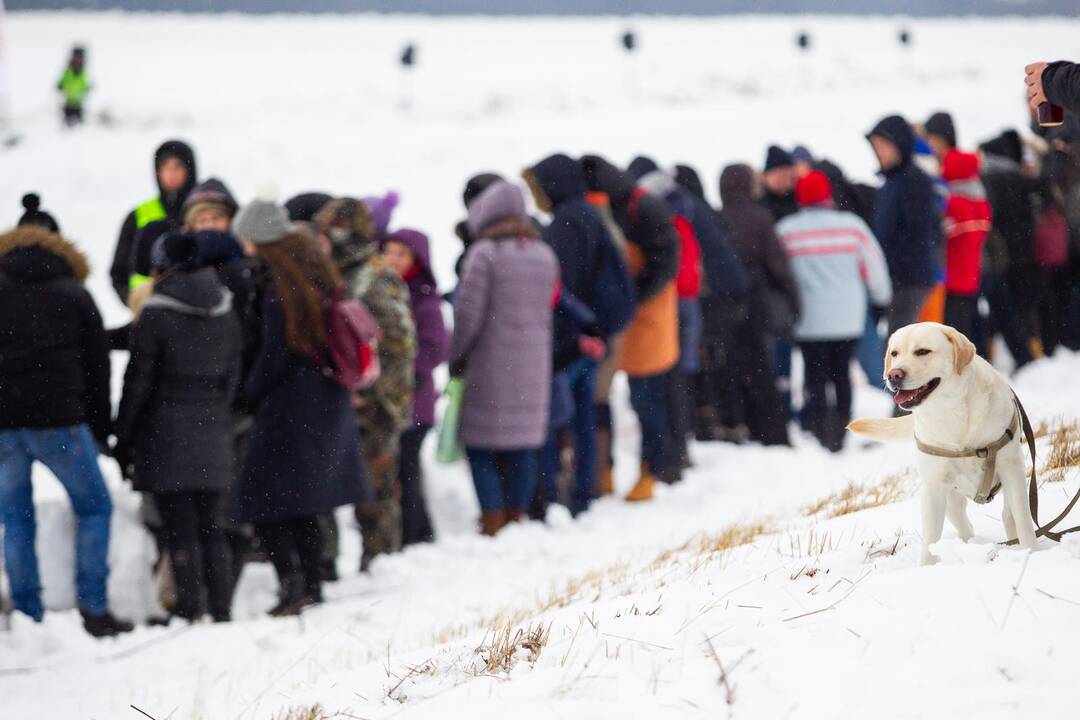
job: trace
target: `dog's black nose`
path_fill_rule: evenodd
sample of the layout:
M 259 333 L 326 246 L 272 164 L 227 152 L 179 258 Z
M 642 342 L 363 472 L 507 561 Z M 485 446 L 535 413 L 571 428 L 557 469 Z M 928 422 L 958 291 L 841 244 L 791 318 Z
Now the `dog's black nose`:
M 905 379 L 906 375 L 905 371 L 901 369 L 893 369 L 888 372 L 887 378 L 892 384 L 897 385 L 901 383 Z

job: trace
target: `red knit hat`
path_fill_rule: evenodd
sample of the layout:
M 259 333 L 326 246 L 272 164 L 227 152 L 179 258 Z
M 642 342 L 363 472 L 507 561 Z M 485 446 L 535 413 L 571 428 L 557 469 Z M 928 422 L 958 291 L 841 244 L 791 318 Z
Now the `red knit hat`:
M 812 171 L 799 179 L 796 185 L 795 192 L 797 201 L 800 207 L 814 206 L 832 202 L 833 198 L 831 183 L 826 175 L 819 171 Z

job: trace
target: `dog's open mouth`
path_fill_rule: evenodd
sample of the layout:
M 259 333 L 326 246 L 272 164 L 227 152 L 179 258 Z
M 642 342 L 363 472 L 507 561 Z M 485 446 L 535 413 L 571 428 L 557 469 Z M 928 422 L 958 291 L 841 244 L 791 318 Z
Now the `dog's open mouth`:
M 937 388 L 940 383 L 940 378 L 935 378 L 926 384 L 920 387 L 908 390 L 897 390 L 894 394 L 894 400 L 897 405 L 903 409 L 909 410 L 919 405 Z

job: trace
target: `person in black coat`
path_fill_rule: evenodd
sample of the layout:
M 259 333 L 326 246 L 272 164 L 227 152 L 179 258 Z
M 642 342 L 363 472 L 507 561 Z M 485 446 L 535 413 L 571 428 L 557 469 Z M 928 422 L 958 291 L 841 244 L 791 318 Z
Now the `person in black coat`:
M 116 423 L 116 457 L 132 476 L 134 490 L 152 493 L 164 525 L 164 542 L 172 561 L 177 597 L 175 614 L 191 621 L 199 618 L 207 609 L 216 622 L 229 620 L 232 584 L 231 560 L 220 520 L 223 498 L 233 472 L 231 403 L 239 381 L 241 350 L 240 324 L 232 310 L 232 294 L 222 285 L 213 268 L 199 268 L 197 242 L 191 235 L 171 234 L 164 239 L 164 259 L 151 296 L 143 305 L 133 328 L 123 394 Z M 202 597 L 205 590 L 208 608 L 203 607 Z
M 126 216 L 119 235 L 110 271 L 110 275 L 113 287 L 120 299 L 126 303 L 131 289 L 142 281 L 132 268 L 137 248 L 137 237 L 150 224 L 154 223 L 156 228 L 145 234 L 149 239 L 145 243 L 146 263 L 148 267 L 150 246 L 157 237 L 171 229 L 178 229 L 185 199 L 197 182 L 197 176 L 194 152 L 188 144 L 178 140 L 169 140 L 159 146 L 154 155 L 155 178 L 158 186 L 158 195 L 140 204 Z
M 549 156 L 524 171 L 523 176 L 531 191 L 538 208 L 552 215 L 550 223 L 542 229 L 543 240 L 552 247 L 559 261 L 563 289 L 595 314 L 597 310 L 596 287 L 605 250 L 615 247 L 601 216 L 585 199 L 587 187 L 581 164 L 562 153 Z M 572 428 L 576 461 L 570 503 L 571 512 L 576 515 L 589 507 L 596 484 L 596 445 L 594 400 L 597 366 L 596 360 L 583 357 L 579 351 L 579 327 L 563 313 L 557 311 L 554 324 L 555 368 L 564 371 L 573 404 Z M 557 465 L 557 445 L 558 429 L 554 429 L 543 452 L 547 469 Z
M 799 211 L 794 192 L 797 175 L 794 163 L 790 153 L 774 144 L 768 148 L 766 160 L 761 176 L 763 192 L 759 202 L 771 215 L 775 223 Z
M 326 374 L 313 356 L 326 353 L 325 305 L 333 298 L 341 298 L 345 290 L 335 268 L 310 237 L 289 230 L 285 209 L 277 208 L 276 216 L 250 218 L 260 229 L 259 237 L 245 241 L 245 250 L 263 260 L 267 282 L 260 290 L 260 345 L 243 387 L 249 405 L 256 410 L 233 511 L 236 519 L 254 523 L 257 535 L 274 565 L 281 588 L 281 603 L 270 612 L 277 615 L 295 614 L 304 607 L 321 601 L 323 543 L 317 518 L 339 507 L 364 501 L 371 497 L 357 436 L 357 420 L 350 393 Z
M 899 328 L 914 322 L 926 298 L 937 281 L 940 269 L 939 258 L 943 242 L 941 209 L 930 180 L 914 161 L 915 136 L 909 124 L 901 116 L 893 115 L 882 119 L 867 135 L 877 157 L 885 180 L 878 195 L 872 229 L 885 254 L 894 290 L 889 313 L 889 335 Z
M 721 419 L 723 437 L 737 442 L 749 438 L 767 445 L 790 444 L 786 424 L 788 412 L 778 388 L 770 350 L 770 337 L 790 332 L 799 311 L 799 293 L 786 253 L 776 237 L 772 215 L 753 199 L 754 172 L 748 165 L 731 165 L 723 170 L 720 179 L 720 194 L 723 206 L 717 215 L 730 234 L 735 252 L 750 276 L 749 309 L 746 320 L 737 324 L 733 332 L 738 341 L 734 352 L 739 374 L 739 393 L 731 406 L 733 415 Z
M 1040 296 L 1039 275 L 1034 256 L 1035 210 L 1034 199 L 1042 187 L 1038 179 L 1025 176 L 1022 171 L 1023 147 L 1019 134 L 1013 130 L 1008 130 L 979 146 L 982 156 L 982 179 L 992 211 L 993 225 L 986 242 L 987 259 L 982 284 L 982 293 L 987 300 L 990 312 L 990 326 L 988 336 L 1000 332 L 1018 368 L 1033 360 L 1031 340 L 1036 334 L 1036 300 Z
M 131 624 L 117 620 L 108 610 L 106 588 L 112 504 L 98 464 L 98 449 L 106 448 L 111 429 L 109 348 L 100 314 L 89 292 L 81 285 L 90 272 L 86 258 L 71 244 L 42 225 L 53 226 L 38 215 L 24 217 L 22 226 L 0 235 L 0 524 L 5 525 L 6 565 L 14 607 L 39 622 L 44 614 L 36 556 L 31 466 L 36 461 L 47 465 L 68 492 L 77 522 L 75 546 L 77 595 L 86 630 L 97 637 L 131 630 Z

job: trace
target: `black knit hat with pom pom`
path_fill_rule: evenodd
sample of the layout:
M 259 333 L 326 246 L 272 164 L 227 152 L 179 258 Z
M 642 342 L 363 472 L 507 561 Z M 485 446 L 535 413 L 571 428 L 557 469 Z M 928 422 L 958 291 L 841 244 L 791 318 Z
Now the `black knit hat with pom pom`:
M 40 197 L 34 193 L 28 193 L 22 197 L 22 205 L 25 210 L 24 214 L 20 218 L 17 224 L 18 226 L 29 225 L 34 225 L 42 227 L 54 233 L 59 233 L 59 227 L 53 216 L 44 211 L 40 210 Z

